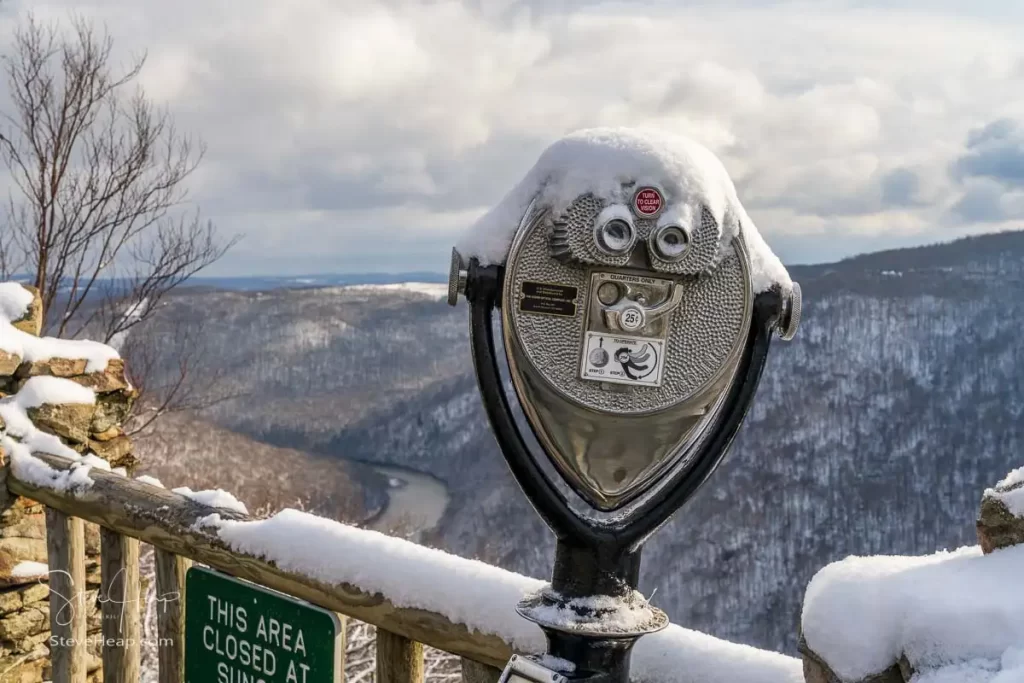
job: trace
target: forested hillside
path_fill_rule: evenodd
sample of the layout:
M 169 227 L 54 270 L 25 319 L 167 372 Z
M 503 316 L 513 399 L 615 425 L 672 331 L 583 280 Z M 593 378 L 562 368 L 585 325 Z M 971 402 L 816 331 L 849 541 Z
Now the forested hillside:
M 1024 312 L 1024 232 L 961 240 L 952 244 L 867 255 L 836 264 L 792 269 L 804 289 L 804 322 L 796 341 L 775 344 L 755 405 L 727 461 L 698 497 L 652 539 L 645 554 L 642 589 L 679 624 L 742 642 L 793 653 L 802 591 L 818 567 L 849 554 L 882 553 L 918 554 L 974 542 L 973 519 L 982 491 L 1024 460 L 1024 349 L 1020 342 Z M 465 306 L 452 310 L 434 295 L 405 290 L 331 288 L 234 293 L 205 291 L 178 296 L 166 306 L 165 318 L 200 317 L 210 357 L 227 368 L 230 387 L 242 396 L 207 409 L 204 418 L 255 439 L 324 456 L 397 464 L 429 472 L 446 481 L 452 501 L 431 543 L 535 576 L 547 576 L 553 543 L 516 488 L 488 430 L 471 371 Z

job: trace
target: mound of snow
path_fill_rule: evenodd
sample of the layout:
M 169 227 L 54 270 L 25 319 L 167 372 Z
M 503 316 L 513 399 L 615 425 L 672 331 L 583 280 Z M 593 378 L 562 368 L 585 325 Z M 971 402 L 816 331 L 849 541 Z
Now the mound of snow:
M 10 322 L 21 319 L 26 313 L 33 300 L 33 294 L 16 282 L 2 282 L 0 286 L 0 322 Z
M 55 405 L 62 404 L 95 404 L 96 399 L 95 394 L 92 390 L 68 379 L 49 376 L 37 376 L 29 379 L 15 396 L 15 400 L 21 408 L 25 409 L 38 407 L 47 404 Z
M 87 360 L 86 373 L 102 372 L 107 367 L 108 361 L 120 357 L 117 351 L 111 347 L 96 341 L 61 339 L 50 337 L 35 337 L 12 326 L 8 321 L 0 320 L 0 350 L 20 356 L 24 361 L 33 362 L 49 361 L 55 358 L 70 359 Z
M 621 128 L 597 128 L 577 131 L 555 142 L 543 152 L 536 164 L 499 204 L 480 218 L 462 237 L 456 247 L 464 258 L 477 257 L 482 264 L 504 263 L 516 229 L 533 199 L 557 214 L 565 210 L 578 196 L 589 193 L 610 203 L 629 203 L 631 197 L 624 195 L 623 183 L 635 183 L 635 187 L 651 185 L 662 189 L 668 209 L 696 216 L 706 206 L 714 216 L 722 232 L 720 242 L 723 247 L 741 231 L 750 256 L 754 290 L 759 293 L 778 283 L 785 291 L 791 289 L 792 283 L 782 263 L 766 244 L 738 199 L 734 184 L 720 160 L 704 146 L 687 138 L 658 131 Z
M 106 368 L 109 360 L 119 358 L 117 351 L 109 346 L 94 341 L 60 339 L 49 337 L 39 338 L 13 327 L 12 322 L 23 318 L 34 296 L 18 283 L 6 282 L 0 284 L 0 350 L 19 356 L 22 360 L 32 362 L 47 361 L 55 358 L 72 359 L 82 359 L 87 361 L 86 372 L 100 372 Z
M 248 508 L 232 494 L 222 489 L 211 490 L 193 491 L 188 487 L 172 488 L 172 492 L 177 493 L 191 499 L 208 506 L 229 509 L 244 514 L 248 514 Z
M 883 672 L 905 655 L 921 681 L 974 680 L 969 678 L 947 678 L 955 671 L 998 674 L 1002 660 L 1024 645 L 1024 591 L 1018 590 L 1024 567 L 1024 546 L 1010 547 L 985 556 L 977 546 L 923 557 L 878 556 L 874 557 L 851 557 L 824 567 L 811 581 L 806 592 L 802 618 L 803 633 L 807 646 L 823 659 L 842 680 L 855 681 Z
M 1013 516 L 1024 517 L 1024 466 L 1012 471 L 993 488 L 986 489 L 983 495 L 993 497 L 1002 501 Z

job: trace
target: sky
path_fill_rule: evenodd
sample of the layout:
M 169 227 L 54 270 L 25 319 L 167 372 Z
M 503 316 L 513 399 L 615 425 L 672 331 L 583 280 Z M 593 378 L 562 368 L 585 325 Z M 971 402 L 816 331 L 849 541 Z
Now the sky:
M 138 84 L 172 114 L 179 128 L 204 140 L 207 154 L 190 181 L 189 200 L 227 236 L 241 234 L 242 240 L 206 274 L 220 276 L 346 272 L 444 271 L 455 239 L 523 177 L 546 146 L 569 131 L 592 126 L 649 126 L 693 136 L 721 157 L 750 216 L 785 263 L 815 263 L 880 249 L 949 240 L 961 235 L 1024 227 L 1024 27 L 1024 4 L 999 0 L 792 3 L 746 0 L 719 2 L 621 2 L 481 0 L 414 2 L 406 0 L 5 0 L 0 5 L 0 50 L 6 52 L 11 32 L 28 7 L 44 20 L 64 21 L 72 9 L 108 28 L 121 63 L 144 51 L 148 57 Z

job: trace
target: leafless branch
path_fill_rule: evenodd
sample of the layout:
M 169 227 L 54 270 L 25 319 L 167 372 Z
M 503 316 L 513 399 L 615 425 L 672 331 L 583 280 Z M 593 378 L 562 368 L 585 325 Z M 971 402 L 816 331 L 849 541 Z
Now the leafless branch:
M 146 61 L 143 54 L 118 71 L 112 63 L 113 40 L 80 17 L 71 16 L 68 27 L 40 22 L 30 13 L 16 30 L 10 54 L 2 62 L 11 98 L 10 110 L 0 113 L 0 157 L 12 176 L 13 188 L 7 203 L 7 223 L 0 237 L 0 277 L 26 271 L 43 298 L 47 333 L 75 337 L 86 331 L 104 341 L 123 344 L 132 331 L 147 321 L 167 295 L 193 275 L 220 259 L 237 240 L 219 241 L 215 227 L 187 206 L 187 181 L 203 157 L 204 146 L 178 131 L 168 112 L 159 108 L 134 84 Z M 149 407 L 158 414 L 177 403 L 190 385 L 191 358 L 182 358 L 177 382 L 163 391 L 160 405 Z M 142 369 L 135 368 L 132 375 L 142 384 Z
M 153 306 L 143 325 L 130 328 L 132 333 L 122 332 L 123 340 L 114 339 L 126 364 L 130 381 L 139 393 L 130 419 L 124 428 L 132 436 L 143 434 L 154 422 L 167 413 L 189 410 L 199 410 L 246 395 L 231 384 L 221 364 L 209 354 L 204 341 L 204 319 L 162 315 Z

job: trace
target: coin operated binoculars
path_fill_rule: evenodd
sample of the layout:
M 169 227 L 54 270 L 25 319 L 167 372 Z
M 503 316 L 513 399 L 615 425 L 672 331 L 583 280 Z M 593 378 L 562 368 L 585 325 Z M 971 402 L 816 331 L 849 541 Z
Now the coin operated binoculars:
M 551 585 L 517 605 L 518 614 L 538 624 L 548 638 L 547 656 L 513 656 L 501 681 L 626 683 L 631 650 L 638 638 L 666 627 L 669 618 L 637 592 L 642 543 L 709 478 L 729 447 L 755 394 L 773 333 L 790 340 L 799 325 L 801 298 L 797 284 L 754 292 L 751 261 L 742 229 L 726 240 L 715 216 L 707 207 L 688 212 L 674 211 L 662 188 L 625 180 L 618 204 L 588 192 L 556 211 L 538 192 L 519 222 L 503 263 L 484 265 L 453 250 L 448 301 L 454 306 L 462 293 L 470 303 L 473 359 L 487 415 L 507 463 L 526 496 L 558 538 Z M 493 313 L 500 310 L 500 342 L 496 337 Z M 506 390 L 502 371 L 507 372 L 513 391 Z

